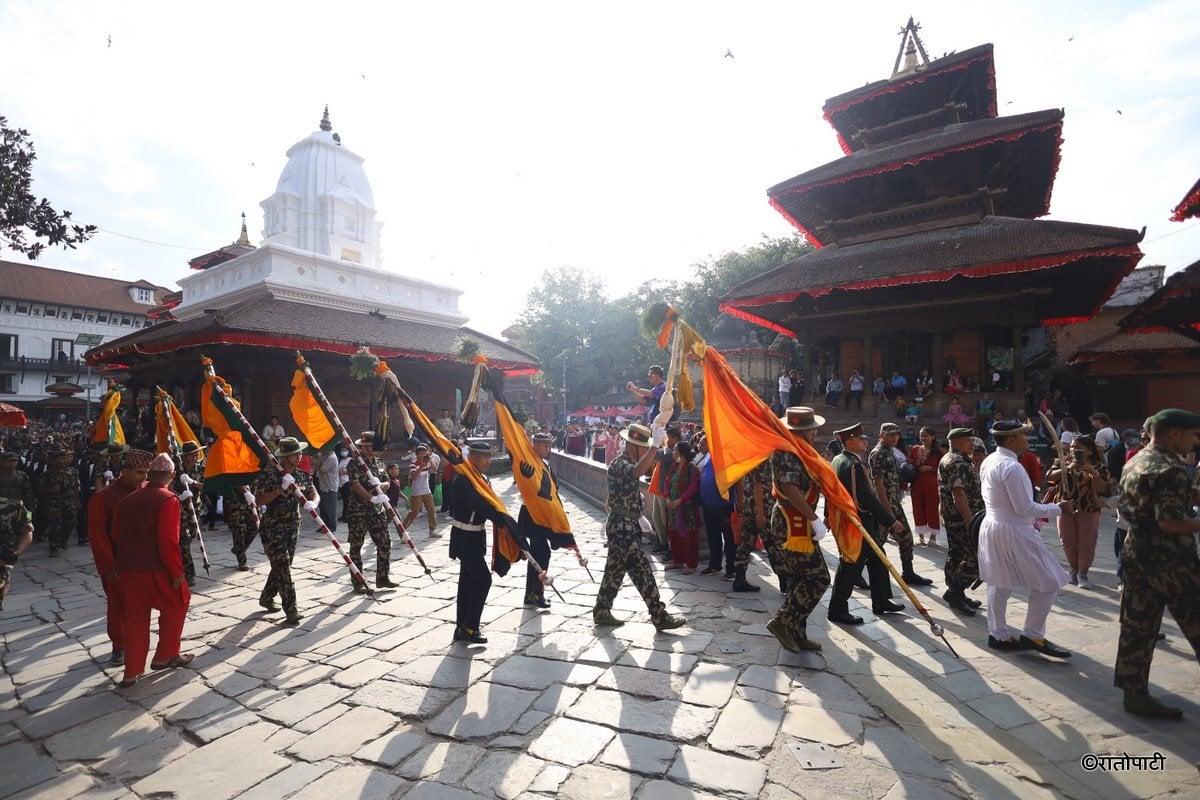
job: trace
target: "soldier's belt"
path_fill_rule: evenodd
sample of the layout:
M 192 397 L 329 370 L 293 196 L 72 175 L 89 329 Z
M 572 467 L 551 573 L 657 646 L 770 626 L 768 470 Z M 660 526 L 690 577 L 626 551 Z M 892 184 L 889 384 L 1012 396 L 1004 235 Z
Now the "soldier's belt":
M 452 527 L 456 528 L 463 531 L 472 532 L 481 532 L 485 530 L 485 523 L 466 523 L 455 520 Z

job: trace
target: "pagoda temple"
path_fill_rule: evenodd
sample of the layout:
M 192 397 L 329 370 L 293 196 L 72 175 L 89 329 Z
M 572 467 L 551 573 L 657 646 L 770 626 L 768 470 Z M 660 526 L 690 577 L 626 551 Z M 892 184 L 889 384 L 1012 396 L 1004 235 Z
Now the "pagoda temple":
M 862 370 L 869 391 L 873 377 L 898 371 L 910 381 L 928 368 L 938 393 L 924 412 L 944 411 L 944 380 L 953 368 L 965 384 L 994 389 L 984 377 L 999 369 L 1004 375 L 1000 408 L 1023 404 L 1029 389 L 1030 331 L 1090 318 L 1137 263 L 1144 231 L 1039 219 L 1047 213 L 1062 146 L 1063 110 L 1053 109 L 999 117 L 991 43 L 930 61 L 911 18 L 904 29 L 892 76 L 827 100 L 823 111 L 846 155 L 769 188 L 770 203 L 819 249 L 739 285 L 722 298 L 721 310 L 800 340 L 810 377 Z
M 460 409 L 474 370 L 456 359 L 462 339 L 474 340 L 493 366 L 513 375 L 536 372 L 536 357 L 504 341 L 465 327 L 467 318 L 457 309 L 462 290 L 382 269 L 381 227 L 361 157 L 348 149 L 332 129 L 327 108 L 317 130 L 291 147 L 274 194 L 262 202 L 265 219 L 264 240 L 256 247 L 250 243 L 244 216 L 239 240 L 189 261 L 192 272 L 178 281 L 181 289 L 149 313 L 161 322 L 91 349 L 85 357 L 92 365 L 117 365 L 126 371 L 122 379 L 139 411 L 148 408 L 156 385 L 169 390 L 183 409 L 198 409 L 202 355 L 213 357 L 217 373 L 230 382 L 253 424 L 260 427 L 274 414 L 290 429 L 289 403 L 295 351 L 303 352 L 337 411 L 353 433 L 374 427 L 371 398 L 376 379 L 360 382 L 350 378 L 350 357 L 361 345 L 387 360 L 406 390 L 432 415 Z

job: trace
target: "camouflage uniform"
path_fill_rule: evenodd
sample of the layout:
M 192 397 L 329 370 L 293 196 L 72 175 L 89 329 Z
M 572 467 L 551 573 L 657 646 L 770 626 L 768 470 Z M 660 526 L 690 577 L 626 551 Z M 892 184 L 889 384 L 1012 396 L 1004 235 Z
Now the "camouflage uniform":
M 228 494 L 223 495 L 223 515 L 232 537 L 232 553 L 237 557 L 239 566 L 245 563 L 247 550 L 258 534 L 258 521 L 254 510 L 246 500 L 242 491 L 244 487 L 234 487 Z
M 963 519 L 955 503 L 953 489 L 960 488 L 964 490 L 972 517 L 984 509 L 980 480 L 969 457 L 952 449 L 940 462 L 937 469 L 939 503 L 947 537 L 948 552 L 943 573 L 950 592 L 964 592 L 979 578 L 978 555 L 976 546 L 969 534 L 970 519 Z
M 744 576 L 744 572 L 748 565 L 750 553 L 754 550 L 758 539 L 761 538 L 765 544 L 771 536 L 771 519 L 775 504 L 775 499 L 772 493 L 771 468 L 769 460 L 765 460 L 744 476 L 738 486 L 739 512 L 742 517 L 741 537 L 735 557 L 735 568 Z M 767 525 L 760 527 L 757 520 L 759 508 L 755 500 L 755 486 L 761 487 L 763 500 L 762 506 Z
M 267 606 L 278 593 L 284 610 L 291 615 L 297 611 L 295 591 L 290 573 L 290 567 L 296 549 L 301 515 L 301 503 L 293 491 L 289 490 L 268 504 L 261 520 L 259 531 L 271 568 L 266 584 L 260 597 L 260 603 Z M 278 490 L 281 486 L 281 473 L 273 468 L 260 473 L 253 482 L 251 491 L 256 494 Z M 307 497 L 312 491 L 313 487 L 310 475 L 297 468 L 291 473 L 297 486 Z
M 36 504 L 35 496 L 32 482 L 27 474 L 19 468 L 5 474 L 0 472 L 0 498 L 5 498 L 23 503 L 26 509 L 30 510 L 34 508 Z
M 594 613 L 611 610 L 615 598 L 623 582 L 626 572 L 646 603 L 652 620 L 657 623 L 667 617 L 665 606 L 661 601 L 651 566 L 640 547 L 641 532 L 638 521 L 643 509 L 640 483 L 635 473 L 635 463 L 625 452 L 621 452 L 610 464 L 608 470 L 608 503 L 609 511 L 606 522 L 608 550 L 604 573 L 598 593 Z
M 786 584 L 785 599 L 776 617 L 796 640 L 807 638 L 806 627 L 807 619 L 830 584 L 829 572 L 819 543 L 814 542 L 811 554 L 786 549 L 784 545 L 788 537 L 788 525 L 783 506 L 785 501 L 780 501 L 773 510 L 767 547 L 773 566 L 780 577 L 781 587 Z M 819 498 L 819 488 L 797 456 L 787 451 L 776 451 L 769 459 L 774 486 L 795 485 L 804 495 L 814 509 Z
M 190 584 L 194 582 L 196 573 L 190 544 L 199 534 L 199 521 L 204 510 L 201 500 L 201 488 L 199 484 L 203 481 L 203 466 L 198 462 L 185 471 L 195 483 L 191 489 L 193 497 L 186 501 L 180 501 L 180 548 L 185 578 Z M 185 487 L 180 476 L 183 470 L 182 466 L 170 483 L 169 489 L 177 495 L 182 494 L 189 487 Z M 192 511 L 188 511 L 190 504 Z
M 362 572 L 361 552 L 365 537 L 369 535 L 375 546 L 377 563 L 376 570 L 376 585 L 381 586 L 389 582 L 390 541 L 387 511 L 383 504 L 377 505 L 363 499 L 351 489 L 347 515 L 349 526 L 348 540 L 351 560 Z M 351 487 L 355 481 L 369 493 L 375 493 L 368 480 L 372 474 L 385 486 L 388 481 L 385 465 L 378 456 L 372 456 L 368 469 L 356 459 L 351 459 L 347 468 Z M 359 582 L 352 575 L 352 583 L 357 587 Z
M 903 575 L 907 577 L 914 574 L 913 567 L 913 537 L 911 528 L 902 507 L 902 496 L 899 469 L 891 448 L 884 445 L 882 439 L 868 455 L 867 460 L 868 470 L 873 479 L 882 480 L 886 493 L 885 501 L 889 506 L 894 517 L 903 523 L 903 531 L 897 533 L 888 528 L 876 539 L 882 545 L 890 534 L 897 543 L 901 559 Z
M 1200 562 L 1194 536 L 1163 533 L 1157 523 L 1164 520 L 1184 520 L 1192 517 L 1193 493 L 1184 463 L 1160 445 L 1150 444 L 1125 465 L 1121 477 L 1120 508 L 1122 517 L 1130 523 L 1122 555 L 1124 578 L 1121 605 L 1121 627 L 1115 669 L 1114 686 L 1133 692 L 1146 693 L 1156 637 L 1164 608 L 1168 608 L 1195 652 L 1200 656 Z
M 46 535 L 49 541 L 50 551 L 53 555 L 68 546 L 71 533 L 75 530 L 78 523 L 78 513 L 80 502 L 79 476 L 74 467 L 69 465 L 53 466 L 43 475 L 38 487 L 46 513 Z
M 0 496 L 0 610 L 2 610 L 4 599 L 10 586 L 12 570 L 18 559 L 17 549 L 23 534 L 32 523 L 32 517 L 21 501 Z

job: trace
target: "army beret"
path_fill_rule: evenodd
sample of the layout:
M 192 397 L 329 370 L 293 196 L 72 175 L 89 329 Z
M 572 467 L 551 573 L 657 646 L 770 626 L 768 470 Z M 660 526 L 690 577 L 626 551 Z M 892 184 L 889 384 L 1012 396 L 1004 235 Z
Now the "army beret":
M 962 427 L 958 427 L 951 429 L 947 436 L 947 440 L 953 440 L 970 437 L 974 438 L 974 431 L 968 428 Z
M 1159 411 L 1148 419 L 1147 423 L 1156 427 L 1168 429 L 1200 429 L 1200 414 L 1195 413 L 1176 408 L 1167 408 Z
M 0 452 L 0 461 L 10 460 L 14 460 L 18 459 L 18 453 L 11 451 Z

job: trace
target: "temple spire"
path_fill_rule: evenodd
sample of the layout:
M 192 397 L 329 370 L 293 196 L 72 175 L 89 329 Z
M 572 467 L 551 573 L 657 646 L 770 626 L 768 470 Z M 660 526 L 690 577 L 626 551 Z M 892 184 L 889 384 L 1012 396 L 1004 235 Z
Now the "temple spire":
M 243 211 L 240 218 L 242 218 L 240 234 L 236 243 L 240 245 L 251 246 L 248 235 L 246 219 L 246 215 Z
M 322 119 L 320 123 L 320 130 L 327 132 L 331 131 L 332 127 L 329 115 L 328 105 L 325 105 L 324 111 Z
M 901 41 L 893 69 L 892 78 L 914 71 L 922 66 L 927 66 L 930 61 L 919 36 L 920 26 L 910 17 L 905 25 L 900 31 Z M 918 53 L 922 61 L 919 65 L 917 61 Z M 902 69 L 901 64 L 902 57 L 904 61 Z

